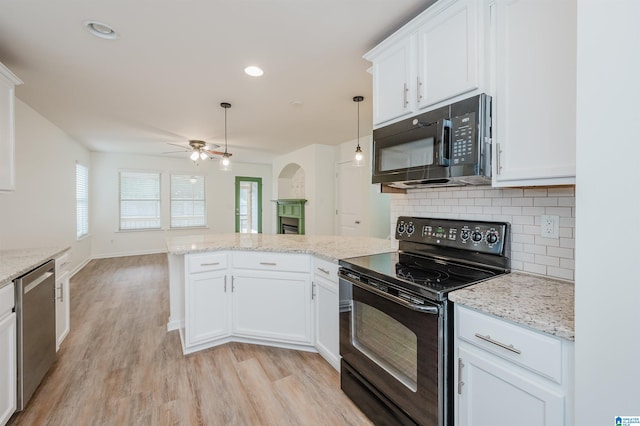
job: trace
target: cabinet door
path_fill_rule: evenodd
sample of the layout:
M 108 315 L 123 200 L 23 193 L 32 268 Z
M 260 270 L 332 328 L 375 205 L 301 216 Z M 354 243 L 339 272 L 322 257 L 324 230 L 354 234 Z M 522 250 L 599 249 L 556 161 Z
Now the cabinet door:
M 576 97 L 576 0 L 496 0 L 491 7 L 491 24 L 496 36 L 492 54 L 495 58 L 495 94 L 493 98 L 494 186 L 521 186 L 571 184 L 575 183 Z
M 479 87 L 479 64 L 478 45 L 479 41 L 477 0 L 448 0 L 437 4 L 431 7 L 429 17 L 418 31 L 418 50 L 419 66 L 417 85 L 418 106 L 423 108 L 468 92 Z
M 373 116 L 374 126 L 406 115 L 413 111 L 415 104 L 415 36 L 411 36 L 388 46 L 377 56 L 373 60 L 373 95 L 374 99 L 373 110 Z
M 315 305 L 315 346 L 318 351 L 335 369 L 339 370 L 339 305 L 338 284 L 327 280 L 316 277 L 313 286 Z
M 69 272 L 64 272 L 61 276 L 57 277 L 56 282 L 56 334 L 57 350 L 58 350 L 62 342 L 69 332 L 70 326 L 69 282 Z
M 239 336 L 263 338 L 276 341 L 312 344 L 312 308 L 311 283 L 307 274 L 281 273 L 270 273 L 264 272 L 259 274 L 248 272 L 241 271 L 234 272 L 233 283 L 232 304 L 233 318 L 233 334 Z
M 228 282 L 226 274 L 218 271 L 193 274 L 189 274 L 185 297 L 186 310 L 185 326 L 187 346 L 206 342 L 211 340 L 229 335 L 230 330 L 229 321 Z
M 17 354 L 16 349 L 16 314 L 13 313 L 0 320 L 0 425 L 6 424 L 16 409 L 16 397 L 17 391 L 16 387 L 17 379 L 16 358 Z
M 466 425 L 490 425 L 494 426 L 518 424 L 520 426 L 564 425 L 564 396 L 540 384 L 540 380 L 535 380 L 527 376 L 516 373 L 516 367 L 508 362 L 476 350 L 458 347 L 458 362 L 456 398 L 457 424 L 461 426 Z

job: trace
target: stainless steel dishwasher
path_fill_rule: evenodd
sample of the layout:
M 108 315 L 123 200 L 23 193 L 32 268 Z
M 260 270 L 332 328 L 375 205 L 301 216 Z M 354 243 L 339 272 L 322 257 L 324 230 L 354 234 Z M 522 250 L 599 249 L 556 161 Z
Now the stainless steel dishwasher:
M 19 278 L 15 280 L 17 325 L 17 411 L 23 410 L 56 358 L 55 295 L 55 261 L 51 260 Z

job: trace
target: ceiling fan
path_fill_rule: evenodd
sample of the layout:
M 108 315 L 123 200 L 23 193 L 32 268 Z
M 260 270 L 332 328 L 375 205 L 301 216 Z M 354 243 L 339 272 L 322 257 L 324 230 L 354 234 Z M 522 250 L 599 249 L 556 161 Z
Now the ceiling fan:
M 167 154 L 183 152 L 190 152 L 190 160 L 196 161 L 199 159 L 204 160 L 210 158 L 221 158 L 226 153 L 222 151 L 216 151 L 215 149 L 220 147 L 220 145 L 214 144 L 208 144 L 201 140 L 189 140 L 189 147 L 185 147 L 184 145 L 173 143 L 167 143 L 170 145 L 182 148 L 180 151 L 163 152 Z M 228 157 L 233 154 L 227 153 Z

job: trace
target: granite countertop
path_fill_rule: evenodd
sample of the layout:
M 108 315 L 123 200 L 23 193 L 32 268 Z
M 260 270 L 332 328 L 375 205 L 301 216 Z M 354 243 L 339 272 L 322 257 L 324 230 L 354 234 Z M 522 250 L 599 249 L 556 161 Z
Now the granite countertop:
M 455 291 L 449 294 L 449 300 L 532 328 L 553 335 L 569 340 L 575 341 L 574 314 L 574 283 L 514 272 L 494 278 L 460 290 Z
M 0 287 L 7 285 L 14 279 L 30 271 L 49 260 L 58 257 L 71 248 L 69 247 L 46 247 L 42 248 L 33 248 L 9 250 L 0 250 Z
M 179 255 L 201 252 L 225 250 L 269 251 L 291 253 L 303 253 L 315 255 L 335 263 L 340 259 L 396 251 L 398 246 L 397 241 L 366 237 L 324 236 L 279 234 L 237 234 L 206 234 L 189 236 L 169 237 L 166 241 L 169 253 Z

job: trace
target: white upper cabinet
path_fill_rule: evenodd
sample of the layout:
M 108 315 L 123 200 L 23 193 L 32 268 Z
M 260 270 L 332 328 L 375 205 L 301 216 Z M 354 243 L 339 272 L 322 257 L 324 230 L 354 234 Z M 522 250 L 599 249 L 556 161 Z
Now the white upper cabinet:
M 15 189 L 15 117 L 14 109 L 15 105 L 15 86 L 23 83 L 8 69 L 4 65 L 0 63 L 0 191 L 11 191 Z
M 479 38 L 478 9 L 477 2 L 473 0 L 453 1 L 436 3 L 424 24 L 418 29 L 418 58 L 419 56 L 417 87 L 418 108 L 424 108 L 449 99 L 455 96 L 469 92 L 479 87 L 479 71 L 478 48 Z
M 373 111 L 375 124 L 382 123 L 410 114 L 415 108 L 414 96 L 411 96 L 415 89 L 412 83 L 415 73 L 415 36 L 410 36 L 386 47 L 376 58 L 373 64 L 373 88 L 374 98 Z
M 488 3 L 493 36 L 490 49 L 492 54 L 493 118 L 493 186 L 523 186 L 575 184 L 576 97 L 576 0 L 493 0 Z
M 481 87 L 481 64 L 479 51 L 484 42 L 483 28 L 479 5 L 479 0 L 440 0 L 365 55 L 365 59 L 372 61 L 374 126 L 385 125 L 397 120 L 433 106 L 450 101 L 459 96 L 466 94 L 470 96 Z

